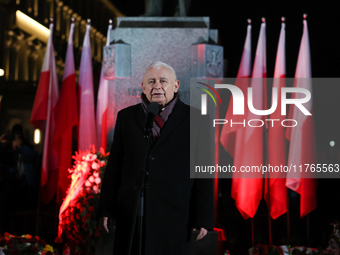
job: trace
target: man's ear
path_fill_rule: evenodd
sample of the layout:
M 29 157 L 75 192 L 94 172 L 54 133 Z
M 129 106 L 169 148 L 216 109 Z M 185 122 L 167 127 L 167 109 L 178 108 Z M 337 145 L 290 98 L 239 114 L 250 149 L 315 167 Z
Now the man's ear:
M 144 83 L 142 81 L 141 84 L 143 90 L 144 92 Z
M 179 80 L 176 80 L 174 86 L 174 90 L 177 94 L 179 88 L 180 82 Z

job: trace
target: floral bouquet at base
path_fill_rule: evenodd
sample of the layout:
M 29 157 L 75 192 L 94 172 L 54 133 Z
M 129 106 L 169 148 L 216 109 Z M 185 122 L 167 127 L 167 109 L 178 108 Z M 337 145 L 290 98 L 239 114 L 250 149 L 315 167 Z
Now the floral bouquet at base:
M 300 246 L 294 246 L 289 249 L 290 254 L 295 255 L 316 255 L 321 254 L 322 251 L 320 251 L 317 249 L 308 247 Z
M 54 251 L 52 246 L 48 245 L 45 241 L 41 239 L 37 236 L 33 237 L 29 235 L 17 236 L 12 235 L 8 233 L 5 233 L 4 236 L 0 235 L 0 254 L 11 255 L 54 255 Z
M 282 246 L 266 245 L 259 244 L 249 249 L 249 255 L 290 255 L 289 250 L 289 246 L 285 246 L 285 245 Z
M 108 155 L 102 148 L 98 153 L 93 147 L 91 151 L 85 151 L 77 153 L 73 157 L 75 161 L 72 169 L 69 169 L 72 181 L 62 205 L 61 204 L 59 215 L 59 232 L 55 242 L 60 243 L 64 240 L 69 248 L 72 255 L 93 254 L 95 246 L 100 236 L 107 237 L 108 234 L 99 226 L 96 217 L 97 210 L 102 177 L 103 177 Z M 111 225 L 110 235 L 114 234 L 114 232 Z

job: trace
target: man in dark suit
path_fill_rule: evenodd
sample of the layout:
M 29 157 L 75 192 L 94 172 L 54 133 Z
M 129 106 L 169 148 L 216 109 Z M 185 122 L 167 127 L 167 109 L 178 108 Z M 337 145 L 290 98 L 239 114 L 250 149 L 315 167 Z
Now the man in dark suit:
M 108 232 L 107 225 L 109 217 L 116 219 L 116 228 L 114 248 L 114 254 L 127 254 L 128 244 L 136 199 L 136 183 L 142 169 L 145 150 L 145 142 L 143 130 L 146 117 L 146 110 L 150 102 L 156 102 L 159 106 L 159 112 L 152 128 L 153 137 L 147 164 L 147 175 L 145 193 L 145 210 L 143 236 L 143 254 L 150 255 L 187 255 L 189 251 L 189 244 L 192 229 L 199 229 L 197 240 L 202 239 L 213 226 L 213 181 L 209 179 L 190 179 L 190 162 L 199 160 L 194 156 L 199 152 L 190 148 L 190 138 L 194 139 L 197 149 L 204 147 L 199 141 L 199 137 L 206 135 L 199 132 L 207 132 L 204 128 L 209 123 L 202 123 L 202 127 L 196 127 L 190 130 L 190 114 L 198 114 L 199 110 L 190 112 L 190 107 L 181 102 L 178 92 L 179 82 L 172 67 L 164 63 L 158 61 L 147 68 L 142 85 L 142 103 L 123 109 L 118 113 L 113 142 L 108 163 L 102 185 L 98 214 L 103 220 L 104 227 Z M 136 240 L 134 240 L 132 254 L 136 253 Z

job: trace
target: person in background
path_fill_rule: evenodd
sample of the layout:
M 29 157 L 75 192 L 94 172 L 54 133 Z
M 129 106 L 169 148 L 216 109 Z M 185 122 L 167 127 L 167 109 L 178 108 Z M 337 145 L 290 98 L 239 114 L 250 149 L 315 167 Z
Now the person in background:
M 23 127 L 19 124 L 15 124 L 12 128 L 11 134 L 5 134 L 0 137 L 0 156 L 2 179 L 4 189 L 6 204 L 13 207 L 12 209 L 24 209 L 37 199 L 33 196 L 36 194 L 37 176 L 35 167 L 37 156 L 37 152 L 29 142 L 23 137 Z

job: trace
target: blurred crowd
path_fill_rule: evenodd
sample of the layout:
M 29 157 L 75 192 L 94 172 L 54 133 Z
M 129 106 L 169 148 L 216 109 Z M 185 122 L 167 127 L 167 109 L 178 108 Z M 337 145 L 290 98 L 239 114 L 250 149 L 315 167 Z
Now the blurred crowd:
M 19 124 L 15 124 L 12 128 L 11 132 L 9 132 L 0 136 L 0 204 L 3 205 L 1 211 L 4 212 L 10 212 L 33 209 L 36 205 L 38 197 L 39 177 L 39 173 L 37 165 L 37 159 L 38 153 L 30 143 L 24 137 L 23 127 Z

